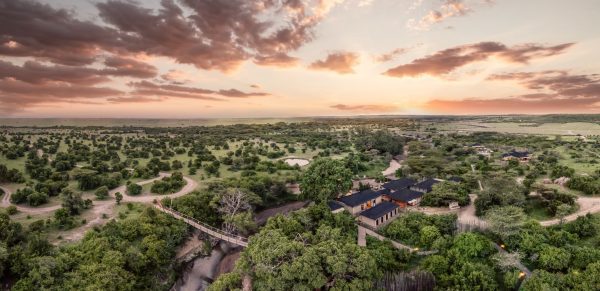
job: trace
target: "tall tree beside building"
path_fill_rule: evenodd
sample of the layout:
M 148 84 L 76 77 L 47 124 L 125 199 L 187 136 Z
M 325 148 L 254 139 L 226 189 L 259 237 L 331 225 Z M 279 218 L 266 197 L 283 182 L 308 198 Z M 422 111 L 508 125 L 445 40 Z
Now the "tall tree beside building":
M 323 202 L 335 198 L 341 193 L 348 191 L 352 185 L 352 173 L 345 165 L 343 161 L 323 158 L 314 161 L 303 175 L 300 186 L 301 186 L 302 195 L 308 199 L 319 202 Z

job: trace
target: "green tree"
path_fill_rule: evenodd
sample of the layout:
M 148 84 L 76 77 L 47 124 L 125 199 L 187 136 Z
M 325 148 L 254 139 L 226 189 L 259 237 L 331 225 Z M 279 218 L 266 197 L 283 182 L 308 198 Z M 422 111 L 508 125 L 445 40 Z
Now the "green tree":
M 445 181 L 434 185 L 432 191 L 424 195 L 420 203 L 425 206 L 448 206 L 452 202 L 458 202 L 462 206 L 468 205 L 470 201 L 468 194 L 468 189 L 465 189 L 465 187 L 459 183 Z
M 143 187 L 135 183 L 131 183 L 127 185 L 127 194 L 133 196 L 135 196 L 141 194 L 142 188 Z
M 476 201 L 475 200 L 476 216 L 483 216 L 487 210 L 496 207 L 507 206 L 509 205 L 523 207 L 525 203 L 525 196 L 521 187 L 515 180 L 513 177 L 501 175 L 487 180 L 483 183 L 484 190 L 480 192 Z
M 542 250 L 539 255 L 538 263 L 541 268 L 551 271 L 560 271 L 566 269 L 569 265 L 571 257 L 570 253 L 563 249 L 552 246 L 545 246 Z
M 108 197 L 109 193 L 109 190 L 107 186 L 102 186 L 95 190 L 95 195 L 97 198 L 98 199 L 102 200 Z
M 567 204 L 562 203 L 558 205 L 556 211 L 556 216 L 559 217 L 560 221 L 560 225 L 561 224 L 564 222 L 564 218 L 572 211 L 572 206 Z
M 505 206 L 488 210 L 485 217 L 490 227 L 490 230 L 496 234 L 501 238 L 505 240 L 512 235 L 517 234 L 524 224 L 526 216 L 522 208 L 515 206 Z
M 123 196 L 120 192 L 116 192 L 115 195 L 115 199 L 117 204 L 120 205 L 121 200 L 122 202 Z
M 421 228 L 420 233 L 420 244 L 425 247 L 430 247 L 436 239 L 440 237 L 440 232 L 437 227 L 433 226 L 425 226 Z
M 346 168 L 344 162 L 342 161 L 324 158 L 319 158 L 312 163 L 302 177 L 301 183 L 300 184 L 303 196 L 308 199 L 318 202 L 325 202 L 338 196 L 338 195 L 347 191 L 352 187 L 352 174 L 350 170 Z

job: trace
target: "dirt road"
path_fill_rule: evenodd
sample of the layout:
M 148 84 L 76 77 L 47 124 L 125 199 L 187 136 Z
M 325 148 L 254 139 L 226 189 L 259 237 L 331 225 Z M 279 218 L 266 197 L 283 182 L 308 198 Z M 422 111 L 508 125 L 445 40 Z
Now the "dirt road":
M 189 177 L 184 176 L 183 178 L 187 183 L 182 189 L 177 192 L 172 194 L 162 195 L 130 196 L 126 194 L 126 186 L 120 186 L 114 189 L 109 192 L 110 196 L 114 198 L 114 194 L 120 191 L 123 195 L 123 202 L 131 202 L 152 203 L 154 199 L 160 199 L 168 197 L 173 198 L 179 197 L 187 194 L 193 191 L 198 185 L 198 183 Z M 54 211 L 62 207 L 58 205 L 43 207 L 34 207 L 15 205 L 20 212 L 32 214 L 40 214 Z M 113 200 L 101 201 L 94 201 L 94 205 L 93 210 L 95 214 L 99 207 L 101 210 L 107 210 L 117 203 Z M 2 198 L 1 205 L 3 207 L 7 207 L 13 205 L 10 201 L 10 196 L 12 195 L 12 191 L 5 187 L 0 186 L 1 189 L 4 190 L 5 194 Z M 161 172 L 158 177 L 138 182 L 137 185 L 144 185 L 171 175 L 170 173 Z M 103 213 L 107 213 L 104 211 L 100 212 Z
M 568 222 L 576 220 L 580 216 L 584 216 L 589 213 L 592 214 L 600 212 L 600 197 L 591 197 L 579 196 L 576 202 L 579 204 L 579 210 L 574 213 L 564 217 L 563 222 Z M 543 226 L 549 226 L 553 225 L 560 224 L 561 220 L 559 219 L 553 219 L 551 220 L 542 221 L 539 223 Z

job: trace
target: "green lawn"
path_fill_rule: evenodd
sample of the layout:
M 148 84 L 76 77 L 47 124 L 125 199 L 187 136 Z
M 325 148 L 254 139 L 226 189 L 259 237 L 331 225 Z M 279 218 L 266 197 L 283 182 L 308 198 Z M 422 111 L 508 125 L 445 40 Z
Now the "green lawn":
M 561 154 L 561 158 L 559 161 L 560 164 L 575 169 L 576 173 L 581 174 L 581 173 L 592 174 L 595 170 L 600 169 L 600 164 L 594 164 L 590 162 L 595 159 L 594 155 L 595 153 L 588 149 L 581 151 L 570 150 L 563 146 L 555 148 Z M 581 158 L 574 158 L 570 155 L 573 153 L 576 154 L 581 155 Z

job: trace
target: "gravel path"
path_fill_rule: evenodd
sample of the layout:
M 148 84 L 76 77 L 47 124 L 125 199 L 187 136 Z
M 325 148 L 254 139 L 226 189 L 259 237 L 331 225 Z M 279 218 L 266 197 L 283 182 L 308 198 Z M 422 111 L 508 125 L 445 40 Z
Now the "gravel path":
M 408 146 L 405 145 L 403 148 L 403 153 L 402 158 L 400 161 L 393 159 L 390 160 L 389 167 L 383 171 L 382 170 L 382 175 L 385 177 L 395 177 L 395 175 L 396 171 L 402 167 L 402 163 L 406 158 L 408 155 Z
M 564 217 L 563 222 L 568 222 L 576 220 L 580 216 L 584 216 L 589 213 L 592 214 L 600 212 L 600 197 L 591 197 L 579 196 L 576 202 L 579 204 L 579 210 L 574 213 Z M 562 222 L 559 218 L 550 220 L 542 221 L 539 223 L 543 226 L 549 226 L 559 224 Z
M 101 200 L 94 201 L 91 211 L 93 219 L 89 220 L 86 224 L 80 227 L 67 231 L 63 236 L 65 240 L 72 241 L 78 240 L 82 238 L 87 230 L 95 226 L 103 224 L 115 216 L 114 210 L 117 202 L 113 199 Z M 113 198 L 116 192 L 120 192 L 124 195 L 122 202 L 130 202 L 151 203 L 156 199 L 160 199 L 168 197 L 174 198 L 186 195 L 195 190 L 199 183 L 188 177 L 183 176 L 187 183 L 184 187 L 177 192 L 172 194 L 162 195 L 134 196 L 126 195 L 126 185 L 120 186 L 110 191 L 109 195 Z M 0 204 L 4 208 L 13 205 L 21 212 L 29 214 L 42 214 L 55 211 L 63 206 L 58 205 L 43 207 L 32 207 L 16 205 L 11 203 L 10 198 L 12 191 L 5 187 L 0 187 L 5 192 Z M 161 172 L 158 177 L 138 182 L 137 185 L 144 185 L 171 175 L 170 173 Z M 106 214 L 106 218 L 102 217 Z

